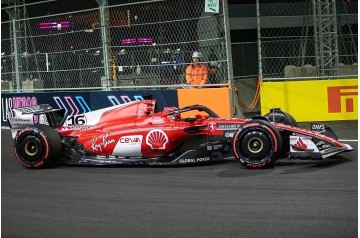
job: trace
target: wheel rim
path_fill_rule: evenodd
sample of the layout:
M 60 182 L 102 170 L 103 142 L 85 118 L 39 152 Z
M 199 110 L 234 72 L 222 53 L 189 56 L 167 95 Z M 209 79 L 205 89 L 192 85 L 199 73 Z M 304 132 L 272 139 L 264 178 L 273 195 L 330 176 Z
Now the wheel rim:
M 42 159 L 44 150 L 43 149 L 43 143 L 41 139 L 36 136 L 32 135 L 28 135 L 23 138 L 20 142 L 18 146 L 18 150 L 22 160 L 26 163 L 31 164 L 37 163 L 38 161 Z
M 267 133 L 260 128 L 257 128 L 252 131 L 249 131 L 239 138 L 239 141 L 242 141 L 241 145 L 239 142 L 239 148 L 242 153 L 241 154 L 243 159 L 249 162 L 256 163 L 260 163 L 268 159 L 270 154 L 272 153 L 272 148 L 271 139 Z
M 252 153 L 257 154 L 255 153 L 260 153 L 264 146 L 264 145 L 263 141 L 259 138 L 257 137 L 253 137 L 255 138 L 251 138 L 248 142 L 248 150 Z
M 32 141 L 27 141 L 25 144 L 25 153 L 29 156 L 34 156 L 37 152 L 38 151 L 38 147 L 36 143 Z

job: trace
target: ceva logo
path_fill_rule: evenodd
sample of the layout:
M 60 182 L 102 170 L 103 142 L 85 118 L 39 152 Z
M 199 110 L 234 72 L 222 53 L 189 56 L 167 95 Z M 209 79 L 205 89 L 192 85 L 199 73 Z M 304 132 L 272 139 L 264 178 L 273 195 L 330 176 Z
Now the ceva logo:
M 345 100 L 345 111 L 348 112 L 354 112 L 354 99 L 358 94 L 358 86 L 338 86 L 334 87 L 328 87 L 328 112 L 331 113 L 337 113 L 342 112 L 344 111 L 342 107 L 342 100 Z
M 120 138 L 120 143 L 123 143 L 133 145 L 138 144 L 140 143 L 141 145 L 142 139 L 142 135 L 137 135 L 135 136 L 124 136 Z

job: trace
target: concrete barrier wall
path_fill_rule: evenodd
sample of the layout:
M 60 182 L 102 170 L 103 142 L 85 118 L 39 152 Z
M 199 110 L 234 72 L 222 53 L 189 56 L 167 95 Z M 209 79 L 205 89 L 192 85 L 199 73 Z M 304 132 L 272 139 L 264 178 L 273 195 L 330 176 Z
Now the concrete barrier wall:
M 293 65 L 286 65 L 284 69 L 284 74 L 285 78 L 316 77 L 317 75 L 316 66 L 310 65 L 306 65 L 302 67 L 297 67 Z M 343 76 L 358 75 L 358 67 L 357 63 L 356 63 L 352 65 L 347 65 L 340 63 L 339 66 L 339 76 Z
M 260 97 L 261 97 L 261 113 L 262 115 L 266 113 L 272 108 L 279 107 L 290 114 L 295 117 L 297 121 L 322 121 L 345 120 L 358 120 L 358 79 L 341 79 L 339 80 L 318 80 L 271 82 L 264 82 L 262 85 Z

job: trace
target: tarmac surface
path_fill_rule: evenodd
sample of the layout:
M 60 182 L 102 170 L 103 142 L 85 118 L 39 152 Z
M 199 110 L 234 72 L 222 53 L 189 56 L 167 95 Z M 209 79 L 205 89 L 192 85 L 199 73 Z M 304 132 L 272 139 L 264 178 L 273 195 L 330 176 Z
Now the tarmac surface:
M 60 165 L 49 169 L 33 170 L 23 168 L 15 159 L 12 149 L 13 144 L 9 130 L 1 129 L 1 198 L 1 233 L 2 237 L 88 237 L 241 237 L 304 237 L 349 238 L 358 236 L 358 121 L 326 122 L 336 133 L 342 139 L 353 147 L 354 151 L 342 154 L 325 161 L 306 161 L 278 160 L 273 168 L 258 170 L 246 169 L 236 162 L 219 163 L 202 166 L 170 167 L 127 166 L 113 167 L 79 167 Z M 308 124 L 301 123 L 302 127 L 308 128 Z

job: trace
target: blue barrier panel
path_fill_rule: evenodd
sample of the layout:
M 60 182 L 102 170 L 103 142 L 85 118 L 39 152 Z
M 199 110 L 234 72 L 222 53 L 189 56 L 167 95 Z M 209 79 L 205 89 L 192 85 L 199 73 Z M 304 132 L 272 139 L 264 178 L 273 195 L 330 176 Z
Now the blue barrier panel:
M 117 105 L 136 100 L 142 100 L 145 95 L 152 95 L 157 99 L 158 109 L 161 110 L 166 106 L 178 106 L 177 90 L 150 90 L 128 91 L 123 90 L 104 92 L 62 92 L 40 93 L 1 93 L 1 126 L 8 126 L 7 118 L 12 108 L 24 107 L 25 106 L 43 104 L 48 104 L 54 108 L 64 108 L 66 111 L 66 116 L 87 112 L 115 105 Z

